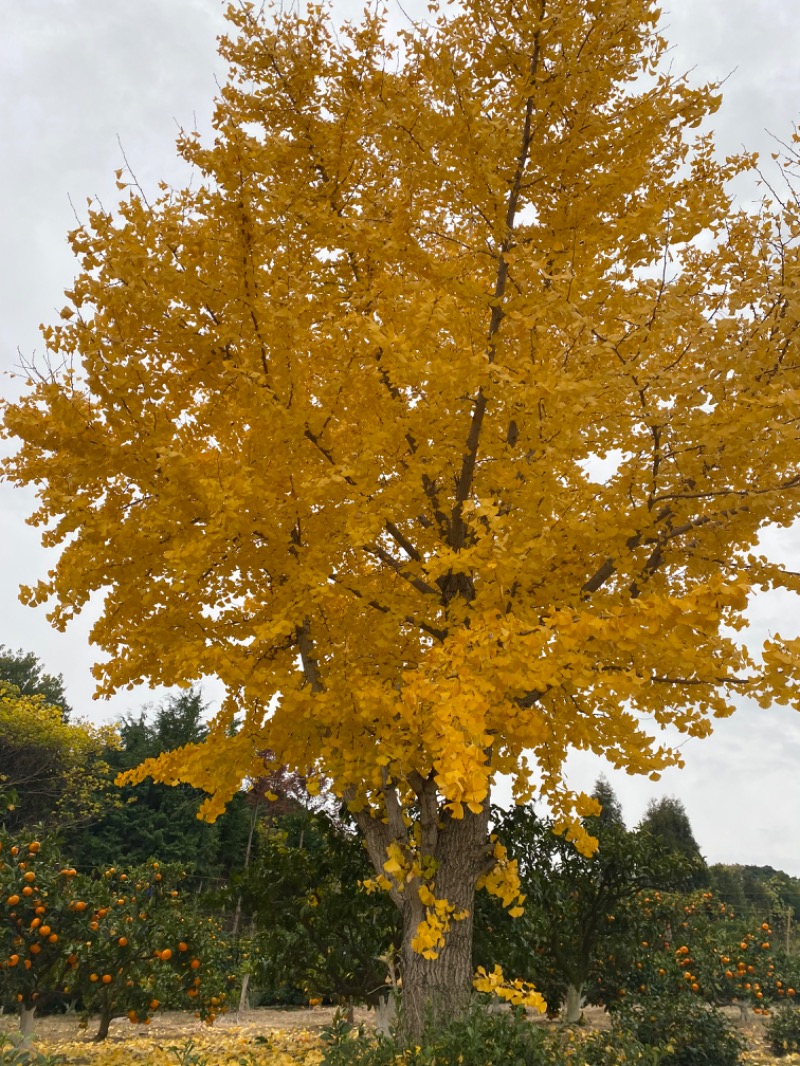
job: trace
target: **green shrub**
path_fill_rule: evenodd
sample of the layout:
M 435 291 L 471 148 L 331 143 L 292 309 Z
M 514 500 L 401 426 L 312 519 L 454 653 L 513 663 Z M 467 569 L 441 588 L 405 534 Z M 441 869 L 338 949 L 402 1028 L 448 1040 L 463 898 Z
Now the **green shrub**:
M 548 1035 L 530 1025 L 521 1014 L 508 1012 L 491 1012 L 482 1005 L 476 1005 L 462 1018 L 445 1028 L 438 1028 L 422 1038 L 419 1045 L 406 1049 L 395 1039 L 365 1033 L 363 1026 L 355 1031 L 340 1018 L 324 1031 L 326 1047 L 322 1066 L 392 1066 L 400 1061 L 405 1066 L 559 1066 L 554 1043 Z
M 800 1051 L 800 1008 L 794 1007 L 783 1007 L 778 1012 L 771 1016 L 765 1030 L 765 1034 L 772 1051 L 777 1057 Z
M 576 1058 L 568 1048 L 564 1060 L 564 1064 L 587 1063 L 593 1066 L 654 1066 L 660 1066 L 664 1061 L 662 1049 L 642 1043 L 630 1030 L 615 1026 L 612 1030 L 594 1033 L 579 1040 L 580 1056 Z
M 721 1013 L 686 996 L 662 1000 L 644 1000 L 632 1009 L 628 1009 L 620 1016 L 619 1025 L 647 1047 L 662 1049 L 663 1055 L 658 1061 L 661 1066 L 736 1066 L 745 1045 Z

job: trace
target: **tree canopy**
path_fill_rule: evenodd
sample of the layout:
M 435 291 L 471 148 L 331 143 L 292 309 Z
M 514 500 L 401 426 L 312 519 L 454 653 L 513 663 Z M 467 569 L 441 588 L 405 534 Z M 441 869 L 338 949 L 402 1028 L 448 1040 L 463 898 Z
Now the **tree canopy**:
M 733 207 L 726 184 L 755 163 L 747 154 L 720 162 L 701 124 L 720 106 L 719 90 L 670 72 L 654 0 L 526 0 L 514 6 L 467 0 L 391 36 L 380 8 L 335 32 L 324 6 L 301 15 L 231 6 L 232 35 L 220 45 L 231 71 L 217 101 L 212 141 L 184 131 L 177 148 L 196 176 L 190 185 L 148 196 L 123 169 L 117 177 L 126 194 L 115 213 L 95 203 L 69 239 L 81 266 L 58 323 L 43 328 L 49 359 L 21 400 L 4 406 L 4 432 L 20 444 L 2 468 L 16 484 L 36 484 L 45 543 L 62 549 L 48 577 L 23 594 L 62 628 L 99 591 L 105 602 L 91 637 L 108 658 L 96 667 L 101 695 L 141 681 L 190 684 L 205 673 L 220 677 L 230 694 L 206 740 L 137 771 L 203 787 L 212 819 L 270 751 L 293 771 L 325 773 L 351 805 L 383 881 L 404 913 L 408 949 L 464 961 L 475 881 L 515 898 L 513 869 L 488 842 L 489 789 L 497 773 L 510 773 L 519 802 L 541 792 L 581 848 L 594 846 L 579 817 L 595 807 L 563 782 L 563 762 L 570 748 L 589 748 L 623 769 L 653 776 L 682 760 L 657 727 L 705 737 L 743 691 L 763 702 L 797 702 L 799 641 L 774 636 L 756 653 L 742 638 L 749 591 L 777 587 L 800 591 L 800 578 L 764 557 L 757 544 L 766 525 L 789 525 L 800 512 L 797 207 L 792 194 L 754 213 Z M 405 992 L 418 985 L 407 953 Z

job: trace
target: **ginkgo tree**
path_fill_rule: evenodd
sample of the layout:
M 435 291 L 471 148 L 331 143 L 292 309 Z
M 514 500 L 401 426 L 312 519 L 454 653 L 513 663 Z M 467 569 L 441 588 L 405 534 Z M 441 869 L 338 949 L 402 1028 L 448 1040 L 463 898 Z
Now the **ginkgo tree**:
M 747 154 L 720 162 L 702 125 L 721 103 L 717 85 L 695 87 L 670 70 L 654 0 L 466 0 L 393 33 L 380 9 L 336 30 L 329 9 L 310 4 L 304 14 L 231 5 L 231 36 L 220 44 L 231 71 L 216 103 L 213 140 L 186 131 L 177 148 L 194 172 L 192 183 L 148 197 L 125 170 L 117 175 L 125 196 L 114 213 L 93 202 L 70 240 L 80 268 L 59 321 L 42 329 L 49 354 L 21 400 L 5 405 L 4 432 L 21 442 L 4 475 L 39 492 L 33 523 L 61 554 L 47 578 L 23 594 L 62 628 L 100 591 L 105 605 L 91 637 L 107 657 L 96 669 L 100 696 L 140 682 L 187 685 L 212 673 L 229 693 L 206 741 L 145 764 L 131 776 L 190 782 L 210 793 L 202 813 L 213 819 L 269 749 L 280 766 L 327 775 L 356 817 L 382 885 L 402 911 L 405 1032 L 419 1033 L 426 1011 L 452 1015 L 469 996 L 473 893 L 477 884 L 499 894 L 513 911 L 521 904 L 514 866 L 488 831 L 489 793 L 497 774 L 511 774 L 517 801 L 541 793 L 580 849 L 594 846 L 579 820 L 594 804 L 566 787 L 562 768 L 569 748 L 591 749 L 632 772 L 655 775 L 681 758 L 652 724 L 702 738 L 738 694 L 795 703 L 800 643 L 775 637 L 757 652 L 744 646 L 745 609 L 750 590 L 800 585 L 757 548 L 767 524 L 789 525 L 800 511 L 797 208 L 792 196 L 751 213 L 733 206 L 727 182 L 756 164 Z

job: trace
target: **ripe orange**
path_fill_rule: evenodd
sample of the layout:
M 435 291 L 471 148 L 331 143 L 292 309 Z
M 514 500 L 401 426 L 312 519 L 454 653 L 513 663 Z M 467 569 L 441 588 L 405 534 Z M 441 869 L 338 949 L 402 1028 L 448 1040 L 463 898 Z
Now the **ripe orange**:
M 22 890 L 22 895 L 28 897 L 32 895 L 34 890 L 31 886 L 26 884 Z
M 30 954 L 38 954 L 41 950 L 41 946 L 37 943 L 30 944 L 29 950 Z
M 89 977 L 90 982 L 96 982 L 100 979 L 97 973 L 91 973 Z
M 162 961 L 169 961 L 172 957 L 172 953 L 171 949 L 167 948 L 161 951 L 159 956 Z
M 39 930 L 39 934 L 46 937 L 50 935 L 51 929 L 50 925 L 42 925 Z
M 9 896 L 7 900 L 7 905 L 12 907 L 17 905 L 20 901 L 20 896 L 16 894 L 12 894 L 14 895 Z
M 35 840 L 28 845 L 28 852 L 35 854 L 40 850 L 41 846 L 40 842 Z
M 18 964 L 19 960 L 19 954 L 12 954 L 9 958 L 9 966 L 14 966 Z
M 112 976 L 109 974 L 104 974 L 102 978 L 102 983 L 107 985 L 111 983 L 112 981 Z
M 190 963 L 190 967 L 194 970 L 198 969 L 201 966 L 199 958 L 193 958 Z
M 33 871 L 27 871 L 23 876 L 23 880 L 30 883 L 35 881 L 36 876 Z
M 118 943 L 120 947 L 126 947 L 128 944 L 128 939 L 123 936 L 118 939 Z

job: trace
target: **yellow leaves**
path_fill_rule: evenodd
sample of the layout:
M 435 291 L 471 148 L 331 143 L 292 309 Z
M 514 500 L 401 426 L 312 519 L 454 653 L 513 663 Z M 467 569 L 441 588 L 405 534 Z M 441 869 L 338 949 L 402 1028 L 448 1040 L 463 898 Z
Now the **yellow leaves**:
M 140 1031 L 138 1026 L 125 1033 L 123 1042 L 109 1041 L 97 1045 L 84 1040 L 64 1041 L 37 1040 L 37 1047 L 47 1054 L 61 1055 L 68 1061 L 82 1062 L 89 1066 L 128 1066 L 134 1064 L 145 1066 L 168 1066 L 179 1055 L 196 1055 L 211 1066 L 236 1066 L 244 1060 L 255 1066 L 319 1066 L 324 1056 L 317 1035 L 307 1030 L 271 1029 L 267 1037 L 244 1027 L 226 1025 L 224 1029 L 205 1028 L 192 1034 L 191 1040 L 157 1031 L 150 1035 L 137 1035 Z
M 473 986 L 477 991 L 495 995 L 515 1006 L 536 1010 L 540 1013 L 544 1013 L 547 1008 L 546 1002 L 540 993 L 536 992 L 534 987 L 531 983 L 519 979 L 509 980 L 505 978 L 502 968 L 497 964 L 491 972 L 487 972 L 484 967 L 478 967 L 473 982 Z
M 424 885 L 419 888 L 419 898 L 426 906 L 426 915 L 419 923 L 411 943 L 413 950 L 430 960 L 436 959 L 443 947 L 452 922 L 465 920 L 469 912 L 459 910 L 445 899 L 437 899 L 429 889 Z
M 495 841 L 493 849 L 494 865 L 489 871 L 481 875 L 476 883 L 476 888 L 485 890 L 490 894 L 500 898 L 503 904 L 509 911 L 512 917 L 519 917 L 524 911 L 523 904 L 526 897 L 521 892 L 521 887 L 517 860 L 509 860 L 505 846 L 500 841 Z

